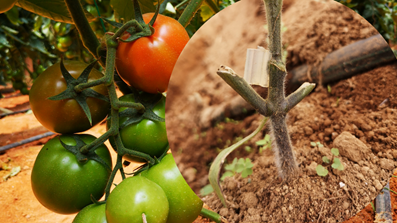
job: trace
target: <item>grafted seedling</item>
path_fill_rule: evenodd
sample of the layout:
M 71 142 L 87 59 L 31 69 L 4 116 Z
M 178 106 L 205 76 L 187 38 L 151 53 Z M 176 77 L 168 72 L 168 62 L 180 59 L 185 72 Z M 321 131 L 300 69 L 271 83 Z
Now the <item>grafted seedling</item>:
M 237 75 L 232 69 L 222 65 L 218 70 L 217 74 L 258 111 L 262 115 L 270 118 L 271 133 L 274 143 L 272 147 L 274 152 L 275 162 L 279 172 L 279 176 L 285 181 L 289 180 L 297 176 L 298 171 L 298 167 L 292 147 L 285 119 L 288 111 L 294 107 L 298 103 L 313 90 L 316 84 L 305 83 L 298 89 L 285 98 L 285 80 L 287 73 L 285 65 L 282 59 L 281 28 L 281 18 L 282 0 L 264 0 L 267 20 L 269 40 L 269 50 L 271 54 L 271 58 L 268 63 L 269 82 L 268 95 L 266 99 L 262 98 L 245 80 Z M 216 191 L 220 189 L 218 184 L 219 180 L 211 179 L 220 168 L 215 167 L 211 167 L 210 171 L 210 181 Z M 216 193 L 226 207 L 226 203 L 221 192 Z M 214 165 L 220 164 L 214 161 Z

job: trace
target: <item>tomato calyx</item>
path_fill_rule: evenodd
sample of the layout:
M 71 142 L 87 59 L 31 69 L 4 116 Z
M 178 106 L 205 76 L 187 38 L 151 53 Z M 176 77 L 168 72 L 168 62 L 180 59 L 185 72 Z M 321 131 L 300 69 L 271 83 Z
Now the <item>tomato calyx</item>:
M 67 89 L 59 94 L 48 98 L 48 99 L 53 100 L 58 100 L 73 99 L 77 101 L 77 102 L 83 110 L 92 126 L 92 118 L 90 110 L 86 100 L 89 97 L 96 98 L 104 101 L 109 102 L 109 99 L 103 95 L 89 88 L 84 89 L 80 92 L 76 91 L 74 88 L 80 84 L 88 82 L 88 77 L 91 71 L 96 64 L 96 61 L 87 66 L 82 73 L 77 79 L 73 78 L 69 72 L 66 69 L 63 63 L 63 60 L 61 60 L 60 66 L 62 74 L 67 84 Z
M 82 163 L 86 163 L 89 160 L 93 160 L 99 163 L 111 171 L 111 167 L 98 155 L 95 153 L 95 149 L 101 145 L 102 144 L 95 146 L 91 149 L 85 154 L 81 153 L 80 150 L 83 146 L 87 145 L 83 140 L 76 135 L 71 135 L 71 137 L 75 140 L 76 144 L 77 145 L 69 145 L 64 143 L 61 139 L 62 138 L 58 136 L 60 142 L 64 148 L 73 154 L 74 154 L 77 160 Z
M 147 119 L 152 121 L 163 122 L 166 120 L 153 112 L 153 109 L 158 102 L 162 99 L 162 94 L 150 94 L 142 92 L 142 94 L 135 93 L 134 96 L 135 101 L 142 104 L 145 107 L 145 111 L 143 113 L 139 113 L 135 108 L 128 108 L 120 112 L 120 118 L 126 117 L 124 118 L 126 118 L 124 122 L 120 124 L 120 128 L 122 128 L 131 124 L 137 123 L 143 120 L 143 119 Z

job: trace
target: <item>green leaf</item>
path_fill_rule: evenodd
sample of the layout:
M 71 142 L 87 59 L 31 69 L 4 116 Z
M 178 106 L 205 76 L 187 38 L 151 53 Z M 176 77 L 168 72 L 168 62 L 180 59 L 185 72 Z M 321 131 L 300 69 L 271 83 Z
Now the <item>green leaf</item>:
M 331 153 L 335 156 L 339 156 L 339 150 L 336 148 L 332 148 L 331 151 Z
M 45 46 L 43 41 L 38 39 L 32 38 L 31 38 L 29 43 L 29 47 L 30 46 L 36 50 L 37 50 L 43 53 L 52 58 L 56 58 L 57 56 L 48 52 Z
M 64 0 L 18 0 L 16 4 L 18 6 L 26 10 L 31 12 L 53 20 L 55 21 L 73 24 L 73 21 L 70 15 Z M 85 11 L 85 14 L 87 18 L 90 22 L 94 20 L 96 18 L 93 16 Z
M 234 173 L 230 171 L 228 171 L 224 173 L 220 179 L 222 181 L 224 181 L 225 178 L 234 176 Z
M 244 178 L 249 177 L 247 176 L 252 175 L 253 171 L 251 168 L 246 168 L 248 169 L 243 169 L 245 170 L 241 172 L 241 177 Z
M 237 148 L 242 145 L 256 135 L 262 129 L 266 122 L 268 118 L 265 117 L 262 121 L 260 125 L 255 131 L 246 137 L 242 140 L 223 150 L 218 155 L 213 162 L 210 168 L 209 175 L 209 180 L 216 194 L 221 201 L 224 206 L 227 207 L 227 205 L 221 189 L 219 183 L 219 177 L 222 164 L 227 156 Z
M 322 158 L 323 162 L 324 162 L 328 164 L 330 163 L 330 161 L 328 157 L 324 156 Z
M 3 45 L 9 48 L 13 47 L 11 46 L 13 45 L 10 45 L 6 37 L 3 33 L 0 33 L 0 45 Z
M 201 10 L 200 9 L 200 14 L 204 22 L 205 21 L 206 21 L 214 15 L 214 13 L 209 6 L 205 3 L 203 4 L 202 4 L 200 8 Z
M 316 168 L 316 171 L 319 176 L 326 176 L 328 174 L 328 170 L 324 167 L 322 165 L 318 165 Z
M 236 158 L 234 158 L 233 162 L 230 164 L 226 164 L 224 168 L 226 170 L 234 172 L 236 171 L 236 167 L 238 159 Z
M 333 163 L 331 166 L 332 166 L 332 168 L 343 171 L 344 169 L 344 167 L 339 158 L 334 158 Z
M 318 145 L 314 142 L 310 142 L 310 144 L 312 147 L 316 147 Z
M 212 186 L 210 185 L 212 184 L 209 184 L 205 186 L 201 189 L 200 190 L 200 194 L 201 196 L 205 196 L 211 194 L 214 190 Z
M 23 23 L 19 18 L 19 12 L 17 7 L 14 7 L 5 13 L 10 22 L 15 25 L 18 26 L 18 25 Z

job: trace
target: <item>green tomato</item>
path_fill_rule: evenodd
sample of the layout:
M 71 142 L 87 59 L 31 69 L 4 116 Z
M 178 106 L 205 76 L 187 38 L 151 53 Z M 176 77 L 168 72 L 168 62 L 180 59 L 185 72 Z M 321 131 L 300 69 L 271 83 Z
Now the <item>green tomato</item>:
M 142 214 L 145 214 L 147 222 L 152 223 L 166 223 L 169 210 L 169 208 L 167 197 L 163 190 L 160 186 L 144 177 L 140 176 L 135 176 L 133 177 L 127 178 L 118 185 L 114 189 L 109 196 L 106 203 L 106 215 L 108 223 L 143 223 Z
M 199 215 L 201 211 L 203 205 L 203 201 L 197 196 L 189 186 L 181 174 L 173 158 L 172 154 L 167 154 L 160 162 L 160 163 L 152 167 L 148 170 L 141 173 L 141 175 L 156 183 L 163 189 L 167 196 L 169 203 L 169 211 L 167 223 L 192 223 Z
M 138 123 L 131 124 L 124 127 L 120 130 L 120 136 L 124 146 L 128 149 L 146 153 L 153 157 L 160 157 L 163 153 L 167 151 L 168 147 L 168 140 L 166 132 L 165 122 L 156 122 L 146 119 L 144 119 Z M 163 98 L 157 103 L 153 109 L 153 112 L 160 117 L 165 118 L 165 97 L 161 97 Z M 134 102 L 133 95 L 129 94 L 123 96 L 118 99 L 121 101 Z M 129 161 L 138 162 L 142 162 L 144 161 L 132 156 L 127 155 L 123 157 Z M 126 117 L 120 117 L 120 125 L 128 118 Z M 119 111 L 120 112 L 128 108 L 122 107 Z M 114 141 L 112 137 L 110 137 L 110 141 Z M 108 122 L 108 128 L 110 127 Z
M 6 12 L 12 8 L 15 4 L 18 1 L 16 0 L 1 0 L 0 7 L 0 13 L 2 13 Z
M 61 43 L 57 43 L 56 48 L 61 52 L 65 52 L 69 49 L 68 48 L 63 46 Z
M 62 47 L 67 48 L 72 44 L 72 38 L 69 36 L 63 36 L 61 37 L 60 38 L 59 36 L 58 41 Z
M 98 200 L 103 196 L 111 171 L 99 162 L 92 160 L 82 162 L 78 161 L 75 155 L 64 148 L 60 140 L 67 145 L 76 145 L 76 142 L 72 135 L 62 135 L 52 139 L 45 144 L 39 153 L 34 164 L 31 177 L 31 182 L 33 191 L 38 201 L 47 208 L 57 213 L 66 214 L 76 213 L 92 202 L 90 197 L 91 195 Z M 105 145 L 101 145 L 94 152 L 110 166 L 112 165 L 110 153 Z M 97 139 L 93 136 L 92 135 L 76 135 L 87 144 Z
M 59 22 L 54 25 L 54 29 L 57 34 L 57 35 L 62 36 L 66 34 L 67 30 L 66 24 L 65 23 L 61 23 Z
M 72 223 L 107 223 L 105 210 L 106 208 L 106 204 L 102 204 L 98 205 L 96 204 L 92 204 L 87 206 L 78 213 L 74 219 Z

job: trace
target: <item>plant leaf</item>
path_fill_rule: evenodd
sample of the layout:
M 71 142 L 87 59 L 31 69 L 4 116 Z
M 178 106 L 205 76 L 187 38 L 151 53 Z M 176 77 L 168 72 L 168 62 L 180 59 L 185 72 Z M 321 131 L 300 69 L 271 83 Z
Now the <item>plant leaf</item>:
M 332 166 L 332 168 L 343 171 L 344 169 L 344 167 L 339 158 L 334 158 L 333 163 L 331 166 Z
M 316 168 L 316 171 L 319 176 L 326 176 L 328 174 L 328 170 L 324 167 L 322 165 L 318 165 Z
M 31 12 L 53 20 L 60 22 L 73 24 L 73 21 L 65 3 L 64 0 L 18 0 L 16 4 L 18 6 L 26 10 Z M 85 10 L 85 14 L 87 18 L 90 22 L 96 19 L 95 18 L 95 17 L 86 11 Z
M 330 161 L 328 157 L 324 156 L 322 157 L 322 161 L 328 164 L 330 163 Z
M 247 176 L 252 175 L 253 171 L 251 168 L 245 168 L 247 169 L 243 169 L 245 170 L 241 172 L 241 177 L 244 178 L 249 177 Z
M 233 172 L 229 171 L 228 171 L 224 173 L 220 179 L 222 181 L 224 181 L 225 178 L 234 176 Z
M 237 148 L 242 145 L 253 137 L 258 133 L 259 133 L 265 124 L 268 118 L 265 117 L 262 121 L 262 122 L 255 131 L 240 141 L 225 149 L 220 152 L 213 162 L 210 168 L 209 175 L 209 180 L 216 194 L 221 201 L 224 206 L 227 207 L 226 201 L 223 195 L 223 193 L 220 187 L 219 183 L 219 179 L 221 167 L 226 157 Z
M 339 156 L 339 150 L 336 148 L 332 148 L 331 151 L 331 153 L 335 156 Z
M 200 190 L 200 194 L 201 196 L 205 196 L 211 194 L 214 190 L 212 186 L 210 185 L 212 184 L 209 184 L 205 186 L 201 189 Z

